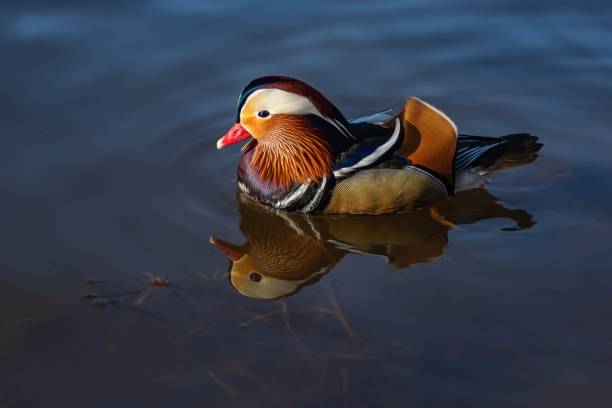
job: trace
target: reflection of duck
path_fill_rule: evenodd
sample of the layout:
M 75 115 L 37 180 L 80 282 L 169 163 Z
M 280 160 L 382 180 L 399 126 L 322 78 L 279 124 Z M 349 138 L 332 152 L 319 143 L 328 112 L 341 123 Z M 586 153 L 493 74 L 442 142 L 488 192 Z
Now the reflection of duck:
M 484 188 L 458 193 L 454 198 L 438 206 L 438 210 L 449 222 L 439 222 L 426 208 L 409 212 L 374 216 L 325 216 L 313 217 L 298 213 L 275 212 L 239 195 L 239 201 L 241 219 L 240 228 L 248 241 L 242 245 L 235 245 L 211 236 L 211 243 L 224 252 L 231 262 L 230 279 L 233 286 L 242 294 L 253 298 L 272 299 L 292 294 L 304 286 L 315 282 L 326 273 L 349 252 L 384 256 L 395 268 L 405 268 L 417 263 L 428 262 L 442 255 L 447 242 L 447 232 L 451 224 L 466 224 L 489 218 L 508 218 L 515 221 L 518 229 L 529 228 L 533 223 L 531 216 L 523 210 L 513 210 L 503 207 Z

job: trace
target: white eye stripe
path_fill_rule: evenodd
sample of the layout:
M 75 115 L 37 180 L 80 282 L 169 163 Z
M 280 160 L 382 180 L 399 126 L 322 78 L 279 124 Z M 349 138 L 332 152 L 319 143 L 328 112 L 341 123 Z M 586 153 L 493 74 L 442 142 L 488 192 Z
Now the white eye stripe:
M 252 110 L 259 112 L 265 110 L 271 114 L 285 114 L 302 115 L 313 114 L 321 118 L 336 128 L 344 137 L 356 139 L 346 127 L 342 123 L 335 119 L 329 118 L 321 113 L 308 98 L 294 93 L 278 89 L 261 89 L 255 91 L 248 97 L 247 101 L 241 109 L 240 115 L 242 118 L 242 113 L 247 105 Z
M 261 89 L 253 92 L 248 98 L 247 103 L 244 104 L 241 110 L 241 116 L 246 106 L 251 106 L 253 103 L 257 111 L 266 110 L 273 114 L 314 114 L 323 117 L 323 116 L 308 98 L 286 91 L 278 89 Z

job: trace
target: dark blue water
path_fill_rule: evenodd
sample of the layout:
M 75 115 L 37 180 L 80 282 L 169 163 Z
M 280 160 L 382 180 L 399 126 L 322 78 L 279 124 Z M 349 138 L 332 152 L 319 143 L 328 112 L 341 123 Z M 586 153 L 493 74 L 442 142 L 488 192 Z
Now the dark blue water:
M 612 198 L 612 7 L 606 2 L 500 1 L 393 2 L 210 2 L 160 0 L 147 2 L 6 2 L 0 6 L 0 242 L 0 406 L 239 406 L 515 406 L 604 407 L 612 405 L 612 219 L 610 202 Z M 417 95 L 446 111 L 464 133 L 490 135 L 530 131 L 546 143 L 537 162 L 495 175 L 484 190 L 472 192 L 440 207 L 440 212 L 460 227 L 448 230 L 420 212 L 383 219 L 315 220 L 325 239 L 344 243 L 323 248 L 320 276 L 303 265 L 278 300 L 260 300 L 241 295 L 229 281 L 227 258 L 207 242 L 212 234 L 259 254 L 259 267 L 274 270 L 276 258 L 260 254 L 293 237 L 286 220 L 255 213 L 236 199 L 234 180 L 239 149 L 215 150 L 215 141 L 235 120 L 235 101 L 246 82 L 265 74 L 295 75 L 322 90 L 349 118 L 402 104 L 406 96 Z M 294 244 L 316 255 L 310 235 Z M 303 229 L 309 220 L 291 220 Z

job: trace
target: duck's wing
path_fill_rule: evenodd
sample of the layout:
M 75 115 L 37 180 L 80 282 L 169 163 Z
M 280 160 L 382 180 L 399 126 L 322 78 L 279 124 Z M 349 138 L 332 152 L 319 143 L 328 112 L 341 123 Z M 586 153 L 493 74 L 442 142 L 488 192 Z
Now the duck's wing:
M 355 119 L 349 122 L 350 129 L 357 141 L 349 150 L 341 155 L 336 162 L 334 170 L 335 175 L 340 178 L 349 176 L 360 170 L 372 167 L 394 154 L 406 160 L 411 164 L 428 170 L 444 181 L 451 191 L 454 185 L 454 160 L 458 137 L 456 125 L 443 112 L 431 105 L 415 97 L 410 97 L 401 112 L 395 116 L 391 116 L 392 112 L 387 110 L 374 114 Z M 398 122 L 401 128 L 401 132 L 393 142 L 387 143 L 396 133 Z
M 356 125 L 365 123 L 375 125 L 383 125 L 393 120 L 395 116 L 393 110 L 389 108 L 383 111 L 372 114 L 349 120 L 349 125 Z
M 358 142 L 354 143 L 350 148 L 338 155 L 333 168 L 333 173 L 336 180 L 340 180 L 350 176 L 362 170 L 374 167 L 387 159 L 394 154 L 397 149 L 403 144 L 403 138 L 402 125 L 399 118 L 395 118 L 392 129 L 386 127 L 364 123 L 353 126 L 351 130 L 353 134 L 358 135 Z
M 397 154 L 409 160 L 411 164 L 425 168 L 443 178 L 452 189 L 454 182 L 454 160 L 458 136 L 457 127 L 444 113 L 431 105 L 415 97 L 411 97 L 407 101 L 404 108 L 400 114 L 404 132 L 404 138 L 402 146 L 398 150 Z

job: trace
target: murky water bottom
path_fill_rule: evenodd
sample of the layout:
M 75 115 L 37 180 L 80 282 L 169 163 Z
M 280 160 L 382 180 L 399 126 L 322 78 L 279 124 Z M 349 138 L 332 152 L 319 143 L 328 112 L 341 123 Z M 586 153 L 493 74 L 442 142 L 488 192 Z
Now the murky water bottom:
M 4 5 L 0 20 L 0 46 L 4 51 L 2 113 L 2 285 L 0 291 L 0 406 L 74 405 L 105 406 L 229 405 L 364 406 L 609 406 L 612 401 L 612 274 L 610 199 L 612 195 L 610 124 L 612 10 L 603 2 L 577 5 L 467 2 L 441 5 L 380 2 L 369 4 L 253 5 L 239 0 L 218 4 L 161 1 L 141 4 L 108 3 Z M 213 142 L 232 124 L 238 91 L 252 78 L 271 73 L 294 75 L 320 88 L 349 118 L 401 104 L 406 96 L 417 95 L 443 109 L 466 134 L 499 135 L 525 130 L 539 136 L 545 145 L 537 162 L 494 175 L 485 189 L 460 194 L 436 210 L 457 228 L 434 221 L 427 209 L 384 217 L 279 217 L 240 202 L 233 185 L 239 149 L 217 152 Z M 231 281 L 228 259 L 208 242 L 211 234 L 249 254 L 273 289 L 263 292 L 248 272 Z M 290 278 L 278 266 L 280 259 L 295 269 Z

